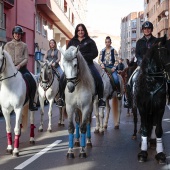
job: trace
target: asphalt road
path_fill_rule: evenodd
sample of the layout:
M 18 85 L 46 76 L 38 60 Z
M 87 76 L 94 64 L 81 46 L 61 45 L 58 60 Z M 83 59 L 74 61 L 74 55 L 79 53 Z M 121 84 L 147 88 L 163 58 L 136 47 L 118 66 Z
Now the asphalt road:
M 68 141 L 67 120 L 65 120 L 65 127 L 58 127 L 58 109 L 54 104 L 53 109 L 52 127 L 53 129 L 52 133 L 46 132 L 48 121 L 48 117 L 47 113 L 44 117 L 44 132 L 38 132 L 39 123 L 40 117 L 39 110 L 35 114 L 35 123 L 36 127 L 35 132 L 35 138 L 36 142 L 35 145 L 29 145 L 29 128 L 26 133 L 22 133 L 20 140 L 20 156 L 17 158 L 10 155 L 6 154 L 7 141 L 6 139 L 5 122 L 3 117 L 0 117 L 0 127 L 1 131 L 0 136 L 0 170 L 11 170 L 15 169 L 34 170 L 102 170 L 166 170 L 170 169 L 170 164 L 169 166 L 170 158 L 170 112 L 167 107 L 163 120 L 163 127 L 164 131 L 163 140 L 165 152 L 167 156 L 167 164 L 163 165 L 158 165 L 154 158 L 156 153 L 156 151 L 152 149 L 148 149 L 148 161 L 145 163 L 139 163 L 137 160 L 137 155 L 140 150 L 139 145 L 140 139 L 140 135 L 138 134 L 137 140 L 132 140 L 131 136 L 133 132 L 133 117 L 131 116 L 127 117 L 126 111 L 123 107 L 120 122 L 120 130 L 114 130 L 113 117 L 111 113 L 108 129 L 105 131 L 104 135 L 94 134 L 95 118 L 93 116 L 92 125 L 92 141 L 93 147 L 87 150 L 87 158 L 83 159 L 79 159 L 79 148 L 74 148 L 75 154 L 75 158 L 71 160 L 66 158 L 68 147 Z M 12 127 L 14 128 L 15 119 L 15 115 L 11 115 L 11 119 Z M 48 108 L 46 105 L 46 112 Z

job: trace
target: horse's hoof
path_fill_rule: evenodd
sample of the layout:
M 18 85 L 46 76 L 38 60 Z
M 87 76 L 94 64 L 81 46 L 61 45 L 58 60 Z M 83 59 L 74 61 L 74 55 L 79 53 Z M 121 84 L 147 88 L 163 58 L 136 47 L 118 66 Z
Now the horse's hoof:
M 50 133 L 53 131 L 51 130 L 46 130 Z
M 65 127 L 65 124 L 62 124 L 59 126 L 64 127 Z
M 115 129 L 119 129 L 119 125 L 117 125 L 113 128 Z
M 13 150 L 12 149 L 8 149 L 7 148 L 6 153 L 11 154 L 13 153 Z
M 78 141 L 77 140 L 74 144 L 75 147 L 80 147 L 80 142 Z
M 90 142 L 88 143 L 86 143 L 86 147 L 88 148 L 92 148 L 92 143 Z
M 104 131 L 100 131 L 98 132 L 102 135 L 104 135 Z
M 137 136 L 136 135 L 132 135 L 132 140 L 136 140 L 137 138 Z
M 35 141 L 30 141 L 30 144 L 33 145 L 35 144 Z
M 79 154 L 79 158 L 86 158 L 87 157 L 85 152 Z
M 157 159 L 158 164 L 165 164 L 166 162 L 166 155 L 162 152 L 161 152 L 156 155 L 155 156 L 156 161 Z
M 149 145 L 151 149 L 155 149 L 156 147 L 156 139 L 150 139 L 149 141 Z
M 13 152 L 13 157 L 19 157 L 19 152 Z
M 142 162 L 140 163 L 145 162 L 147 161 L 147 157 L 148 155 L 147 151 L 141 151 L 138 155 L 138 162 Z
M 43 129 L 39 129 L 38 132 L 43 132 Z
M 74 153 L 67 153 L 67 157 L 68 159 L 72 159 L 75 158 L 74 155 Z
M 95 129 L 94 132 L 94 133 L 98 134 L 99 132 L 100 131 Z
M 107 129 L 107 125 L 104 125 L 104 128 Z

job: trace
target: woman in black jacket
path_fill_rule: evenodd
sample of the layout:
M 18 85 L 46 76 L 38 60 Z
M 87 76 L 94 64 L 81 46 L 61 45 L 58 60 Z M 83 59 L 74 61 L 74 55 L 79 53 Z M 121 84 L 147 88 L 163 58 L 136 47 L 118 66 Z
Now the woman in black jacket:
M 70 40 L 67 46 L 67 50 L 70 46 L 75 46 L 75 47 L 79 46 L 79 49 L 82 55 L 86 61 L 90 69 L 95 82 L 97 94 L 98 94 L 99 102 L 99 107 L 105 107 L 105 103 L 103 100 L 103 84 L 102 79 L 100 75 L 94 65 L 93 60 L 94 59 L 98 56 L 98 50 L 96 44 L 88 35 L 87 29 L 86 28 L 84 24 L 78 24 L 75 30 L 75 34 L 73 38 Z M 63 94 L 59 99 L 56 104 L 60 107 L 63 106 L 64 102 L 62 99 Z M 65 84 L 61 81 L 62 84 L 60 85 L 61 91 L 64 91 L 65 87 L 65 86 L 62 85 Z

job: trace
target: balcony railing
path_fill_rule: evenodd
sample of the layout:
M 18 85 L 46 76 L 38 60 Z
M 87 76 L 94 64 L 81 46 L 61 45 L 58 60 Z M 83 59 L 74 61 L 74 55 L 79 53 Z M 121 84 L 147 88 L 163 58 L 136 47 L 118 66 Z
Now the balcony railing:
M 162 18 L 157 25 L 157 32 L 159 32 L 163 30 L 168 30 L 168 23 L 169 23 L 167 18 Z
M 167 11 L 169 7 L 169 0 L 165 0 L 161 3 L 160 4 L 157 8 L 157 11 L 158 15 L 165 11 Z

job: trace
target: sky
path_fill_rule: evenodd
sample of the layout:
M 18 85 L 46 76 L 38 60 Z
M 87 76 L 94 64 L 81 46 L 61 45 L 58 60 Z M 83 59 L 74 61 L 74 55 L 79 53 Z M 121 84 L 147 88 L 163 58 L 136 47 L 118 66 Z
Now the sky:
M 116 36 L 120 36 L 120 28 L 121 18 L 122 18 L 128 15 L 129 13 L 134 12 L 143 11 L 144 9 L 144 0 L 88 0 L 87 3 L 87 18 L 86 23 L 87 27 L 88 27 L 93 30 L 98 30 L 102 32 L 110 34 Z

